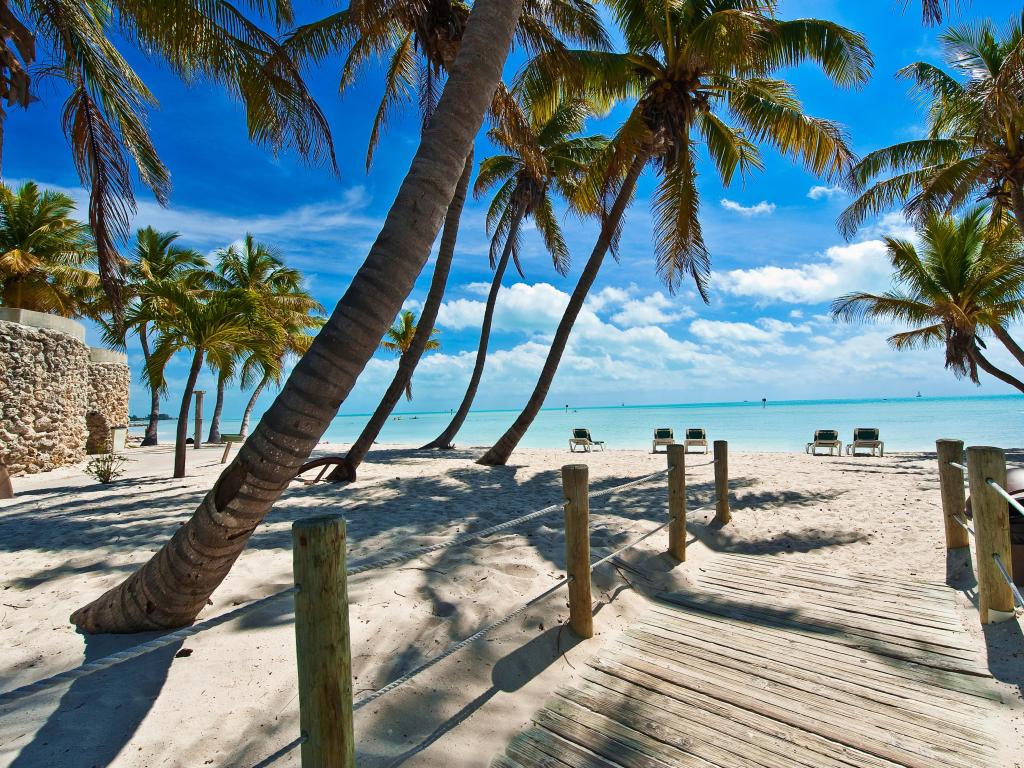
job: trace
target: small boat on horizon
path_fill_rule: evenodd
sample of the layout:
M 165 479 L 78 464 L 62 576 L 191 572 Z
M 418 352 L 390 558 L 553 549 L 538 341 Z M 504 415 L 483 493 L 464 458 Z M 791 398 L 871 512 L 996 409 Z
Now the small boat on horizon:
M 916 395 L 917 398 L 921 398 L 922 396 L 921 392 L 919 390 Z

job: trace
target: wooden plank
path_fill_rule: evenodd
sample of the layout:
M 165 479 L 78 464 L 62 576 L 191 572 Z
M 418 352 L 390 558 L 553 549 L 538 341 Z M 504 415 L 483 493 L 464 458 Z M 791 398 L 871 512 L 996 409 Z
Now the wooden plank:
M 728 680 L 718 680 L 691 668 L 673 668 L 666 663 L 632 654 L 616 652 L 609 655 L 609 660 L 659 678 L 669 683 L 705 693 L 716 698 L 822 735 L 833 740 L 896 762 L 909 768 L 936 768 L 948 766 L 968 766 L 954 755 L 946 754 L 899 733 L 886 731 L 832 712 L 828 709 L 817 709 L 801 697 L 786 697 L 769 690 L 756 688 L 745 689 Z
M 690 624 L 694 623 L 707 628 L 709 637 L 714 633 L 733 633 L 745 635 L 753 643 L 774 645 L 786 653 L 799 644 L 799 651 L 823 659 L 826 663 L 849 664 L 878 676 L 883 680 L 887 677 L 897 678 L 905 685 L 929 684 L 941 688 L 947 697 L 963 694 L 1004 703 L 1001 694 L 976 675 L 938 669 L 917 664 L 912 661 L 880 655 L 851 641 L 829 640 L 817 635 L 736 620 L 723 615 L 682 608 L 659 602 L 653 604 L 647 621 L 664 620 L 673 628 L 680 623 Z
M 720 641 L 718 633 L 708 633 L 705 626 L 660 622 L 648 616 L 641 620 L 636 629 L 655 634 L 675 642 L 693 644 L 713 652 L 724 653 L 734 648 L 737 653 L 748 654 L 788 669 L 794 674 L 804 673 L 817 679 L 820 675 L 835 680 L 841 689 L 848 685 L 885 696 L 884 700 L 917 708 L 921 711 L 948 714 L 951 709 L 966 717 L 973 716 L 976 711 L 976 702 L 947 695 L 945 690 L 929 685 L 912 685 L 911 681 L 889 675 L 877 675 L 865 668 L 805 653 L 795 644 L 783 647 L 766 643 L 753 643 L 738 633 L 730 633 L 727 642 Z
M 729 617 L 786 628 L 795 631 L 830 637 L 841 643 L 871 650 L 879 655 L 896 657 L 938 668 L 982 676 L 989 676 L 987 672 L 976 660 L 915 646 L 913 642 L 890 637 L 884 634 L 851 627 L 844 627 L 803 616 L 798 621 L 733 604 L 724 605 L 719 601 L 676 593 L 662 593 L 658 596 L 663 600 Z
M 531 768 L 536 764 L 532 762 L 528 763 L 520 763 L 505 755 L 499 755 L 493 759 L 490 765 L 490 768 Z
M 591 768 L 614 768 L 613 764 L 595 758 L 589 759 L 586 755 L 578 756 L 563 747 L 545 731 L 535 726 L 514 737 L 507 748 L 507 752 L 526 766 L 533 768 Z M 557 755 L 561 755 L 566 759 L 560 759 Z
M 726 728 L 732 728 L 739 737 L 754 740 L 764 745 L 779 741 L 786 754 L 810 755 L 810 765 L 816 768 L 835 768 L 834 764 L 859 768 L 891 768 L 897 764 L 777 720 L 719 700 L 701 693 L 669 684 L 655 677 L 609 662 L 600 662 L 601 669 L 587 668 L 582 673 L 586 680 L 651 706 L 657 706 L 685 717 L 691 708 L 695 708 L 721 720 Z
M 839 681 L 824 675 L 814 676 L 783 665 L 773 665 L 764 660 L 742 654 L 737 656 L 664 640 L 635 630 L 628 630 L 622 644 L 647 654 L 655 654 L 683 668 L 695 666 L 714 675 L 716 671 L 743 684 L 748 677 L 755 678 L 753 687 L 759 687 L 757 679 L 770 681 L 810 696 L 827 699 L 836 711 L 852 710 L 851 717 L 860 709 L 892 723 L 889 727 L 914 737 L 942 744 L 954 751 L 961 748 L 976 745 L 986 748 L 971 720 L 966 725 L 961 722 L 945 722 L 937 712 L 920 712 L 907 706 L 904 700 L 879 701 L 866 695 L 855 686 L 847 686 L 845 690 L 836 686 Z

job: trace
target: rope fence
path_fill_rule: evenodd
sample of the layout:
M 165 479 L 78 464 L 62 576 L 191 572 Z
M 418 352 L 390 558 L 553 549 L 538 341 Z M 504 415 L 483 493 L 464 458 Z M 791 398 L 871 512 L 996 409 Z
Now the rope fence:
M 1012 544 L 1010 530 L 1011 511 L 1024 516 L 1024 506 L 1006 489 L 1007 468 L 1004 450 L 992 447 L 970 447 L 966 449 L 966 464 L 962 461 L 965 454 L 963 441 L 940 439 L 936 444 L 947 550 L 969 548 L 972 538 L 975 545 L 979 616 L 982 624 L 1006 619 L 1015 615 L 1016 608 L 1024 608 L 1024 601 L 1012 575 Z M 973 529 L 966 520 L 965 479 L 970 495 L 970 507 L 974 524 Z

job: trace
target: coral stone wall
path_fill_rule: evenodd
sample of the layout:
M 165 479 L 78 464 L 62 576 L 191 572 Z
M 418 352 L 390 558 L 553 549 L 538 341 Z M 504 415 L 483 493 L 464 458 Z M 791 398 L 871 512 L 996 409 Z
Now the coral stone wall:
M 123 450 L 124 446 L 110 446 L 110 428 L 115 427 L 126 427 L 129 420 L 129 405 L 130 371 L 127 364 L 117 359 L 124 356 L 95 349 L 91 352 L 91 361 L 88 367 L 89 393 L 87 412 L 87 436 L 86 452 L 90 454 Z
M 86 383 L 90 356 L 89 349 L 80 339 L 61 330 L 31 327 L 20 323 L 0 320 L 0 457 L 12 473 L 20 472 L 35 473 L 79 461 L 83 458 L 86 431 L 85 424 L 89 393 Z

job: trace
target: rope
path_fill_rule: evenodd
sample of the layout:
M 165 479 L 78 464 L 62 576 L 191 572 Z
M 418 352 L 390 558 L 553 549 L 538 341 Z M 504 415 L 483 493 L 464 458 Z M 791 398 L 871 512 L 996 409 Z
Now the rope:
M 249 611 L 270 602 L 297 592 L 296 586 L 255 601 L 218 616 L 175 631 L 141 644 L 87 663 L 77 667 L 0 694 L 0 706 L 6 705 L 57 685 L 74 681 L 168 646 L 192 636 L 204 630 L 230 621 Z
M 601 497 L 631 487 L 641 484 L 658 477 L 668 474 L 670 469 L 666 468 L 622 485 L 613 487 L 590 493 L 589 496 L 591 499 Z
M 974 536 L 975 534 L 974 530 L 970 528 L 965 519 L 964 519 L 958 515 L 951 515 L 951 519 L 952 519 L 959 525 L 967 531 L 970 535 Z
M 1019 502 L 997 483 L 992 478 L 987 478 L 986 483 L 996 491 L 1000 496 L 1004 498 L 1015 511 L 1024 516 L 1024 507 Z
M 439 655 L 432 658 L 378 690 L 355 702 L 353 706 L 353 712 L 358 710 L 399 687 L 424 671 L 435 665 L 523 613 L 535 604 L 569 583 L 570 579 L 564 579 L 533 598 L 519 608 L 502 618 L 482 628 L 472 635 L 452 645 Z
M 610 554 L 591 564 L 590 571 L 593 572 L 596 568 L 614 558 L 623 552 L 635 546 L 641 542 L 657 533 L 672 523 L 671 519 L 630 543 Z
M 963 472 L 968 472 L 968 468 L 964 465 L 953 461 L 948 461 L 949 465 L 962 471 Z
M 1013 581 L 998 553 L 993 553 L 993 558 L 998 568 L 1013 594 L 1016 606 L 1024 608 L 1024 598 Z

